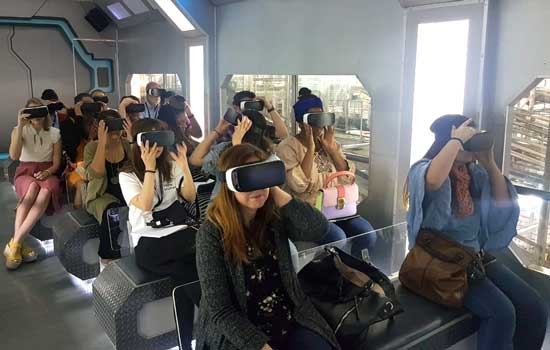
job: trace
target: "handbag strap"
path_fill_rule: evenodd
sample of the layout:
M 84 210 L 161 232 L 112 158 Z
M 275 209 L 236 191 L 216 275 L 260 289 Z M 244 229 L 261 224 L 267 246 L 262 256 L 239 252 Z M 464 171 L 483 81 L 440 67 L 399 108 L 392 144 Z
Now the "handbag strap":
M 345 176 L 349 176 L 352 177 L 352 184 L 355 183 L 355 174 L 349 171 L 337 171 L 339 172 L 332 173 L 327 179 L 323 187 L 325 188 L 335 179 L 339 177 Z

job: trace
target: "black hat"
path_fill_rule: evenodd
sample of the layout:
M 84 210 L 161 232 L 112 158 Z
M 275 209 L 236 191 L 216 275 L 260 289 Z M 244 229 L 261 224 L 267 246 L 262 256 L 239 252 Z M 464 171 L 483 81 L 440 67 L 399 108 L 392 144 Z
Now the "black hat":
M 463 115 L 455 114 L 449 114 L 440 117 L 434 121 L 430 127 L 430 129 L 435 135 L 435 140 L 424 158 L 433 159 L 449 141 L 451 137 L 451 133 L 453 126 L 457 128 L 471 118 L 469 118 Z M 475 127 L 474 121 L 472 121 L 469 126 Z

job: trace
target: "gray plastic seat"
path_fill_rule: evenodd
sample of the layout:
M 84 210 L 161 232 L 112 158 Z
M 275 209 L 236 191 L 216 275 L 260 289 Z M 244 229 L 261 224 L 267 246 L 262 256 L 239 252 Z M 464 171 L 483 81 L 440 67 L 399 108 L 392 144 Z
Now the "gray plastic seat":
M 178 345 L 176 328 L 174 320 L 172 299 L 173 281 L 168 277 L 164 277 L 145 271 L 137 266 L 134 254 L 112 262 L 106 267 L 93 283 L 93 301 L 94 311 L 99 322 L 115 346 L 117 350 L 167 349 Z

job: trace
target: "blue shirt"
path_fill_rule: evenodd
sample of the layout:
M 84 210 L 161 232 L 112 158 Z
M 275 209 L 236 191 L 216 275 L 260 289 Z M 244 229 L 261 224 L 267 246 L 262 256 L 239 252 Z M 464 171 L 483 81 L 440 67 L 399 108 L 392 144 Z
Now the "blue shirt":
M 218 163 L 221 156 L 224 151 L 232 146 L 231 140 L 226 142 L 222 142 L 213 146 L 207 154 L 203 159 L 202 172 L 212 175 L 216 177 L 216 182 L 215 186 L 211 195 L 211 200 L 220 192 L 221 183 L 223 180 L 223 173 L 218 168 Z
M 415 242 L 418 233 L 421 228 L 432 229 L 442 232 L 456 241 L 477 251 L 481 249 L 494 250 L 505 248 L 517 234 L 516 228 L 519 216 L 519 207 L 517 201 L 517 194 L 510 182 L 506 179 L 511 199 L 509 203 L 496 205 L 492 197 L 492 190 L 489 177 L 486 171 L 478 165 L 473 163 L 468 168 L 472 180 L 471 190 L 474 203 L 474 214 L 465 218 L 456 218 L 452 212 L 452 194 L 450 178 L 447 178 L 439 190 L 431 192 L 425 192 L 425 177 L 432 160 L 421 160 L 411 167 L 408 178 L 409 202 L 409 210 L 407 216 L 409 243 Z
M 150 104 L 147 102 L 144 103 L 145 107 L 145 111 L 143 113 L 143 118 L 147 118 L 156 119 L 158 118 L 158 114 L 160 107 L 160 102 L 158 105 L 154 106 Z

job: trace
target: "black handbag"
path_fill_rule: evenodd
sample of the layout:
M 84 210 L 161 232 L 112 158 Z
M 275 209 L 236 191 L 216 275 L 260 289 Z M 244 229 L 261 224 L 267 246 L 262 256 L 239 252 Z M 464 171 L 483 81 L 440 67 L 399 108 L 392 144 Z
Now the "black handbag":
M 360 339 L 362 334 L 367 334 L 370 325 L 391 318 L 404 311 L 396 297 L 394 286 L 387 276 L 370 263 L 359 260 L 335 247 L 329 247 L 300 271 L 298 277 L 304 291 L 310 298 L 315 306 L 331 327 L 343 347 L 350 346 Z

